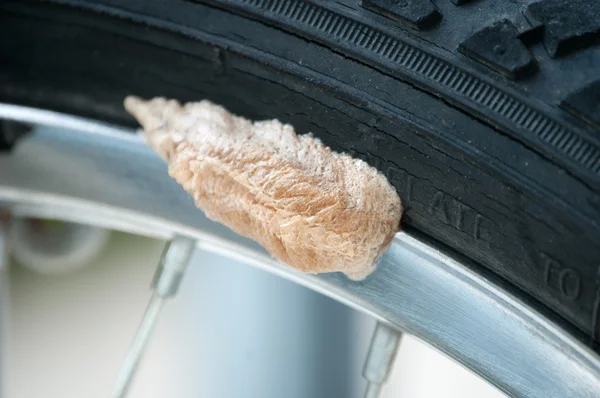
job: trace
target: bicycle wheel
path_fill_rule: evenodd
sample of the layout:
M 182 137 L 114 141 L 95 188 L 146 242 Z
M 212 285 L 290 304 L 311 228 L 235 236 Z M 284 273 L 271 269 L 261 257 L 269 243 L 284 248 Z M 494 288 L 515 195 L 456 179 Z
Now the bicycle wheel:
M 351 283 L 335 275 L 308 277 L 277 265 L 242 247 L 252 244 L 205 220 L 175 185 L 164 177 L 164 166 L 142 148 L 127 132 L 21 107 L 3 106 L 4 117 L 77 127 L 89 134 L 37 134 L 24 137 L 3 161 L 4 199 L 19 200 L 23 212 L 49 212 L 53 215 L 165 236 L 177 232 L 199 237 L 212 250 L 239 256 L 309 285 L 422 338 L 462 362 L 510 394 L 524 396 L 596 396 L 600 383 L 596 342 L 600 340 L 599 235 L 598 221 L 600 154 L 597 137 L 597 68 L 600 52 L 593 44 L 599 30 L 600 8 L 596 3 L 549 0 L 503 4 L 488 2 L 373 1 L 202 1 L 146 2 L 102 1 L 3 2 L 1 10 L 2 51 L 0 101 L 63 112 L 127 127 L 135 126 L 120 105 L 125 95 L 174 97 L 184 101 L 207 98 L 251 119 L 276 118 L 294 125 L 299 132 L 312 132 L 335 150 L 351 153 L 381 170 L 396 188 L 405 205 L 404 233 L 399 234 L 376 274 L 364 282 Z M 34 144 L 47 147 L 43 155 L 50 164 L 61 159 L 82 166 L 67 171 L 99 177 L 94 179 L 78 174 L 77 184 L 52 184 L 48 178 L 66 173 L 58 166 L 50 170 L 30 162 Z M 116 220 L 87 215 L 86 209 L 96 211 L 99 202 Z M 93 181 L 111 181 L 110 188 L 96 186 Z M 66 205 L 80 208 L 80 212 L 65 211 Z M 237 242 L 237 255 L 226 242 Z M 22 190 L 40 193 L 26 198 Z

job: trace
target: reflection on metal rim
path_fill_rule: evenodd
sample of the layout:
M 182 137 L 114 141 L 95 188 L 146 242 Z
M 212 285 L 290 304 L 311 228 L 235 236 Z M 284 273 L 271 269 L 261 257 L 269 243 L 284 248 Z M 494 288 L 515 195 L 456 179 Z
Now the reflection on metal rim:
M 0 155 L 0 200 L 18 214 L 62 219 L 92 224 L 165 239 L 176 233 L 196 237 L 200 248 L 251 264 L 313 289 L 416 336 L 455 359 L 510 395 L 524 397 L 597 397 L 600 390 L 600 358 L 558 327 L 494 284 L 441 253 L 405 233 L 398 234 L 389 250 L 381 260 L 378 271 L 363 282 L 353 282 L 338 274 L 316 276 L 303 274 L 275 261 L 258 245 L 209 220 L 195 208 L 191 199 L 166 173 L 166 165 L 135 137 L 120 129 L 57 113 L 9 105 L 0 105 L 0 117 L 42 124 L 20 142 L 10 154 Z

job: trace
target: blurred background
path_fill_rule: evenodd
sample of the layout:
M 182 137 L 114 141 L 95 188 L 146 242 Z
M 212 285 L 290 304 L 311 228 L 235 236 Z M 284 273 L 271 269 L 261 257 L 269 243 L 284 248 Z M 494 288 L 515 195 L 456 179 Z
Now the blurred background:
M 361 373 L 375 321 L 330 299 L 261 270 L 208 253 L 196 251 L 178 295 L 166 304 L 129 396 L 137 398 L 175 397 L 345 398 L 361 397 L 365 387 Z M 4 288 L 0 290 L 3 309 L 3 397 L 12 398 L 109 398 L 117 374 L 150 296 L 149 288 L 164 242 L 136 236 L 112 232 L 96 259 L 83 268 L 48 274 L 24 267 L 13 260 L 4 270 Z M 384 391 L 384 398 L 449 397 L 497 398 L 505 396 L 459 365 L 409 336 L 404 335 L 391 379 Z

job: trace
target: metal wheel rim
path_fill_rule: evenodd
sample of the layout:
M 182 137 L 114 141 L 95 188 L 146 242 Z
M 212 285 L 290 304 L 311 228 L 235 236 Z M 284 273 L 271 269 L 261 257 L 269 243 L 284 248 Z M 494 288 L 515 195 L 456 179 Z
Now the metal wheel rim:
M 500 287 L 496 282 L 485 278 L 417 239 L 402 232 L 397 234 L 389 251 L 383 256 L 377 272 L 363 282 L 357 283 L 335 274 L 315 276 L 303 274 L 275 261 L 258 245 L 205 218 L 182 189 L 168 177 L 165 164 L 146 147 L 138 136 L 117 127 L 54 112 L 0 103 L 0 117 L 40 125 L 20 141 L 10 155 L 0 157 L 0 204 L 17 215 L 53 218 L 99 226 L 164 239 L 180 234 L 198 239 L 198 248 L 223 255 L 266 270 L 328 296 L 394 327 L 408 332 L 453 358 L 509 395 L 521 397 L 596 397 L 600 388 L 600 360 L 594 352 L 559 327 Z

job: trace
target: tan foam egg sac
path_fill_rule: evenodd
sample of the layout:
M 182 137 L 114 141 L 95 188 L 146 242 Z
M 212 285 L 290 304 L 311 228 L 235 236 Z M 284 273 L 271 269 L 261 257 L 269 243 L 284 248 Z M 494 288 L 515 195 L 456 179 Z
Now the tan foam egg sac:
M 193 196 L 195 203 L 210 218 L 226 225 L 236 232 L 256 240 L 278 259 L 302 271 L 313 273 L 341 271 L 353 279 L 362 279 L 374 270 L 376 261 L 387 248 L 399 227 L 402 210 L 400 198 L 384 176 L 364 162 L 333 151 L 311 135 L 297 135 L 292 126 L 274 120 L 253 122 L 230 113 L 224 108 L 207 101 L 182 105 L 176 101 L 157 98 L 147 101 L 129 96 L 125 101 L 125 108 L 142 124 L 148 144 L 169 164 L 169 173 Z

